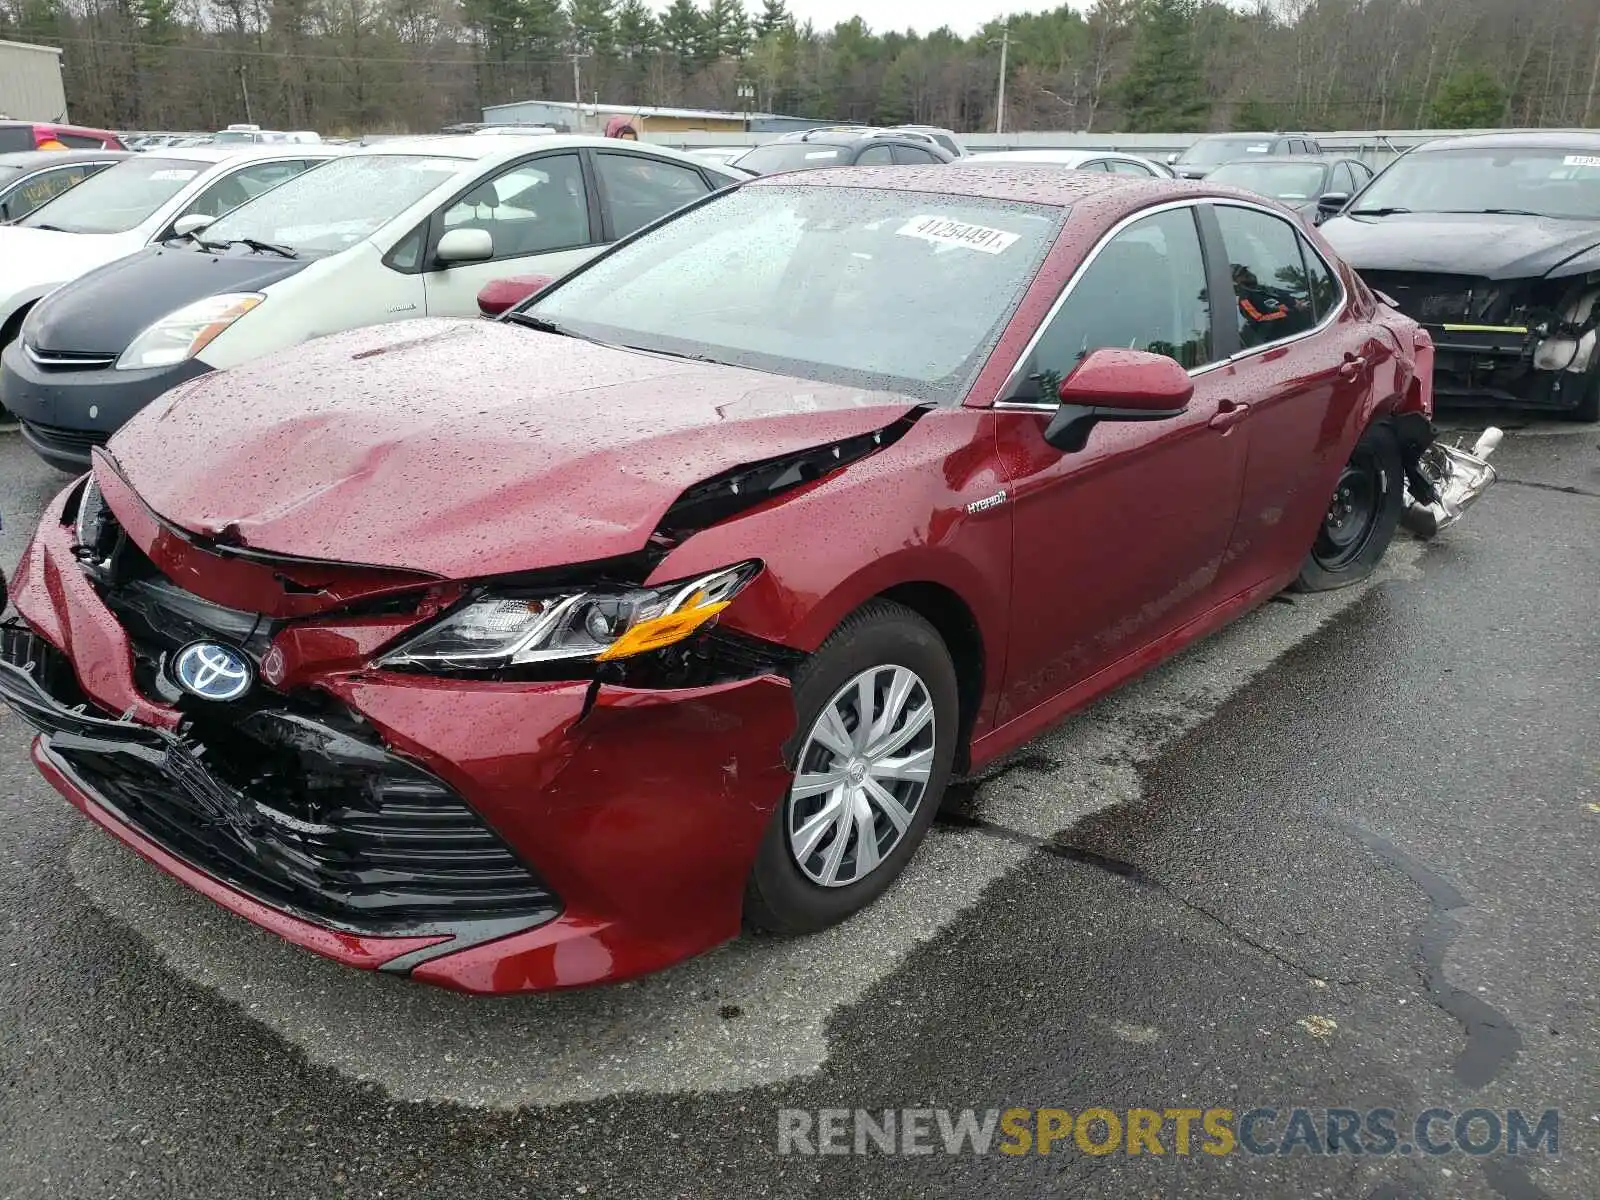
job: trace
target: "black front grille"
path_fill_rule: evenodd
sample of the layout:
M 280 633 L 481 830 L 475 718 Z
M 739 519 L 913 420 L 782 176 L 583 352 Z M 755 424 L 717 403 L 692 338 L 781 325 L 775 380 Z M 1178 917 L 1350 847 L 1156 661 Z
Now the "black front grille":
M 98 719 L 90 730 L 65 707 L 75 696 L 57 695 L 58 723 L 44 721 L 48 750 L 119 818 L 197 869 L 273 907 L 346 931 L 385 936 L 450 932 L 460 936 L 476 923 L 516 929 L 541 924 L 560 913 L 559 900 L 450 786 L 416 764 L 389 752 L 359 717 L 330 700 L 319 707 L 310 699 L 280 700 L 241 712 L 236 705 L 190 718 L 177 736 Z M 8 663 L 32 662 L 31 677 L 52 694 L 66 660 L 39 638 L 13 631 L 3 646 Z
M 1499 282 L 1479 277 L 1449 274 L 1368 270 L 1360 273 L 1369 286 L 1390 296 L 1404 314 L 1422 323 L 1443 324 L 1473 324 L 1496 323 L 1505 318 L 1504 287 Z
M 117 355 L 92 352 L 46 350 L 27 344 L 25 350 L 30 361 L 38 368 L 45 371 L 82 370 L 96 370 L 109 368 L 116 362 Z
M 110 432 L 70 429 L 26 421 L 25 428 L 30 437 L 47 448 L 71 453 L 86 454 L 95 446 L 103 446 L 109 438 Z

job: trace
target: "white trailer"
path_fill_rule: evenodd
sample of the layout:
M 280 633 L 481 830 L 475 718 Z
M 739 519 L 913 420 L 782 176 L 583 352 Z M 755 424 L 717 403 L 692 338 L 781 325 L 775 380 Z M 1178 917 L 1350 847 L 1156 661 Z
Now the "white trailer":
M 0 40 L 0 118 L 28 121 L 61 122 L 67 120 L 67 109 L 61 71 L 61 49 L 52 47 Z

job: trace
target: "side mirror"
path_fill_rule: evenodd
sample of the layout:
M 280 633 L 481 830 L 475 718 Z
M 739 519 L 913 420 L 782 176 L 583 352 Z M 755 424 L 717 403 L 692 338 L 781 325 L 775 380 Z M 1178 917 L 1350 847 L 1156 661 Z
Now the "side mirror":
M 540 292 L 553 281 L 553 277 L 544 275 L 528 275 L 494 280 L 484 286 L 477 295 L 477 303 L 480 313 L 486 317 L 497 317 L 512 307 Z
M 173 226 L 173 237 L 183 237 L 198 233 L 213 223 L 216 218 L 210 215 L 199 213 L 190 213 L 178 219 Z
M 445 233 L 440 239 L 435 252 L 435 260 L 438 264 L 446 266 L 454 264 L 487 261 L 493 257 L 494 251 L 492 235 L 487 230 L 475 228 L 460 228 Z
M 1175 152 L 1167 154 L 1165 161 L 1167 165 L 1171 166 L 1177 163 L 1179 155 Z
M 1100 348 L 1089 353 L 1059 386 L 1060 407 L 1044 430 L 1045 441 L 1066 454 L 1082 450 L 1094 425 L 1103 420 L 1138 421 L 1170 419 L 1184 412 L 1193 394 L 1193 384 L 1187 372 L 1172 358 L 1147 352 L 1113 348 Z
M 1317 208 L 1320 213 L 1330 215 L 1343 209 L 1350 199 L 1350 194 L 1346 192 L 1327 192 L 1318 197 Z

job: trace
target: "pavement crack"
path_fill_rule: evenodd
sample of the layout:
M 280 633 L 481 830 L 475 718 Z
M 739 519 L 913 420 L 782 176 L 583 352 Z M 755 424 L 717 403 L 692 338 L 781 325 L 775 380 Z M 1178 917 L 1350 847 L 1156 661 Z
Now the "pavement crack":
M 1600 499 L 1600 492 L 1594 491 L 1573 485 L 1560 485 L 1536 481 L 1518 479 L 1500 476 L 1498 482 L 1503 484 L 1559 493 Z
M 1490 1082 L 1518 1055 L 1524 1045 L 1520 1034 L 1507 1015 L 1477 996 L 1451 984 L 1444 974 L 1443 959 L 1447 948 L 1460 931 L 1460 924 L 1449 914 L 1470 905 L 1453 884 L 1416 861 L 1385 838 L 1352 823 L 1341 823 L 1347 832 L 1388 865 L 1402 872 L 1423 892 L 1433 911 L 1416 936 L 1417 973 L 1433 1004 L 1462 1024 L 1466 1040 L 1451 1069 L 1459 1082 L 1476 1089 Z
M 1359 979 L 1330 980 L 1276 949 L 1239 930 L 1218 914 L 1190 899 L 1132 863 L 1051 838 L 1042 838 L 960 811 L 942 811 L 936 819 L 939 824 L 973 830 L 982 834 L 1030 847 L 1056 857 L 1078 862 L 1127 880 L 1135 886 L 1164 895 L 1218 927 L 1235 940 L 1283 965 L 1315 984 L 1355 985 Z

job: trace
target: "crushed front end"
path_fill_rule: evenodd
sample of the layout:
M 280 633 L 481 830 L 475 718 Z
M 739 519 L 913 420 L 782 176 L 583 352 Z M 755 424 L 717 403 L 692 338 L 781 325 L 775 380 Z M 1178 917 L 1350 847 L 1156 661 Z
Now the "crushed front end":
M 274 559 L 185 536 L 144 507 L 125 482 L 101 468 L 106 493 L 82 480 L 52 502 L 11 583 L 18 619 L 0 629 L 0 695 L 38 732 L 33 755 L 43 775 L 85 814 L 160 867 L 253 922 L 345 964 L 388 970 L 467 991 L 503 992 L 579 985 L 639 975 L 706 949 L 738 932 L 743 886 L 768 817 L 791 779 L 781 751 L 794 726 L 787 651 L 710 627 L 666 653 L 573 679 L 526 671 L 450 675 L 374 667 L 385 647 L 404 643 L 460 598 L 464 585 L 373 567 Z M 187 646 L 234 647 L 248 659 L 252 687 L 222 703 L 186 692 L 173 670 Z
M 1509 405 L 1554 410 L 1577 410 L 1592 399 L 1600 382 L 1600 271 L 1552 277 L 1506 279 L 1417 271 L 1362 270 L 1362 278 L 1398 310 L 1427 328 L 1436 347 L 1434 391 L 1442 401 L 1465 404 Z

